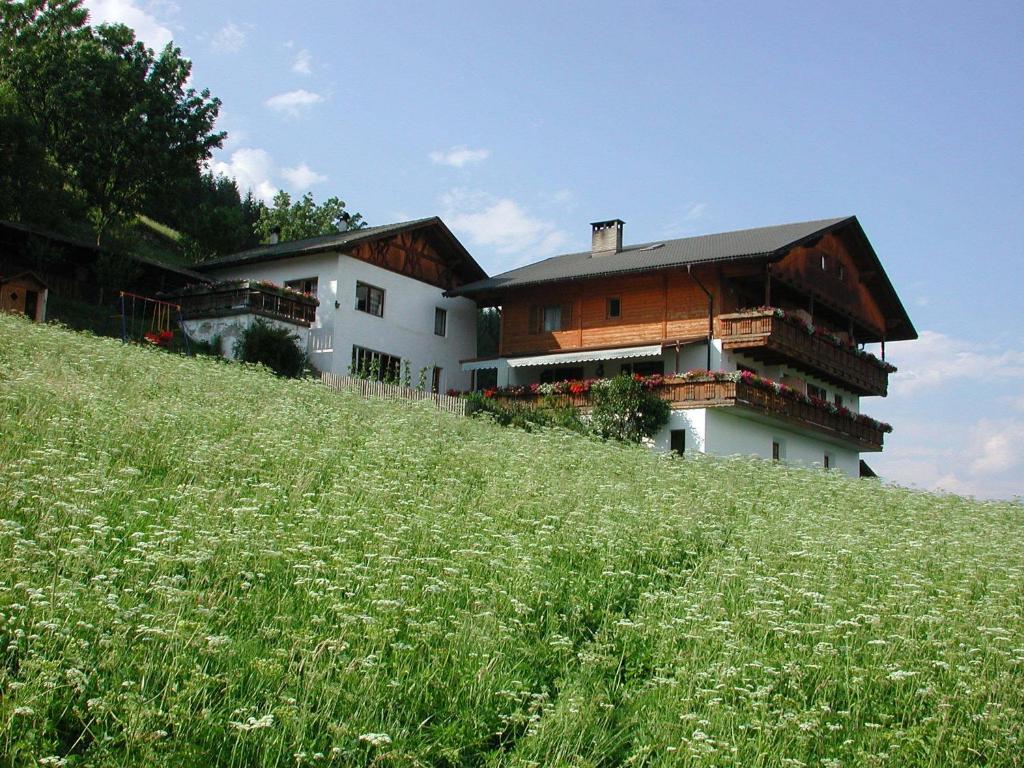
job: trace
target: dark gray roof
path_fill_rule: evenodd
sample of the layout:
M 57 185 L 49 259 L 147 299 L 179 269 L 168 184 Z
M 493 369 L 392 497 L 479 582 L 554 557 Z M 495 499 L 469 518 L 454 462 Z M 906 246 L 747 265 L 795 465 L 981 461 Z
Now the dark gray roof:
M 42 228 L 17 222 L 1 220 L 0 227 L 12 229 L 31 235 L 36 235 L 52 241 L 65 243 L 74 247 L 99 253 L 112 253 L 129 258 L 147 266 L 193 280 L 201 282 L 209 280 L 192 269 L 132 253 L 115 251 L 75 237 L 68 236 Z
M 489 278 L 465 285 L 449 293 L 460 295 L 470 295 L 561 280 L 590 278 L 615 274 L 642 272 L 692 264 L 733 260 L 774 255 L 854 217 L 828 219 L 758 228 L 626 246 L 620 252 L 594 256 L 590 251 L 557 256 Z
M 204 272 L 223 268 L 304 255 L 348 249 L 358 244 L 414 229 L 433 228 L 448 242 L 458 255 L 467 280 L 472 280 L 486 277 L 486 272 L 481 268 L 438 216 L 409 221 L 363 228 L 341 233 L 264 245 L 244 251 L 208 260 L 193 268 Z

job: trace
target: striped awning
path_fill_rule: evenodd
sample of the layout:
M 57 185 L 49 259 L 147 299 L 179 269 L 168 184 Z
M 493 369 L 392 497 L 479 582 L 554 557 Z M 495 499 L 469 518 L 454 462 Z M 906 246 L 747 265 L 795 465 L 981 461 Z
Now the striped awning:
M 663 352 L 660 344 L 643 346 L 612 349 L 589 350 L 507 359 L 508 367 L 514 368 L 535 367 L 585 362 L 659 356 Z

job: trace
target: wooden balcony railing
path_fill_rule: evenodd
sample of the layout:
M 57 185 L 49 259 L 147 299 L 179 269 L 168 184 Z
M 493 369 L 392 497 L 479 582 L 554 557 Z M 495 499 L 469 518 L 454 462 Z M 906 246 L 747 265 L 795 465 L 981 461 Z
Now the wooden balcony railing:
M 719 407 L 736 407 L 793 424 L 798 427 L 809 428 L 835 438 L 856 444 L 860 451 L 882 451 L 885 426 L 853 419 L 841 413 L 834 413 L 822 406 L 804 402 L 762 386 L 746 382 L 741 379 L 721 379 L 709 376 L 705 379 L 667 380 L 652 390 L 676 409 Z M 557 403 L 585 409 L 592 406 L 591 393 L 550 395 Z M 494 396 L 498 401 L 539 404 L 543 395 L 524 395 L 508 396 L 497 392 Z
M 725 350 L 740 351 L 766 363 L 789 362 L 811 374 L 845 387 L 859 395 L 886 395 L 890 368 L 876 360 L 861 355 L 853 348 L 835 344 L 832 340 L 809 333 L 795 321 L 777 316 L 771 308 L 762 312 L 719 315 L 719 333 Z
M 318 302 L 315 297 L 292 293 L 260 284 L 244 283 L 186 289 L 176 298 L 182 307 L 183 317 L 193 319 L 234 314 L 251 313 L 308 326 L 314 321 Z

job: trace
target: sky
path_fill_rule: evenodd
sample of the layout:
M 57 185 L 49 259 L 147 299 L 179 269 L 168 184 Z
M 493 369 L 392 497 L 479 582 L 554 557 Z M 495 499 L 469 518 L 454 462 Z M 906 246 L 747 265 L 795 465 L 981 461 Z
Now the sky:
M 211 165 L 267 200 L 278 189 L 341 199 L 373 225 L 439 214 L 490 274 L 560 253 L 589 249 L 590 221 L 623 218 L 627 243 L 856 214 L 920 333 L 918 341 L 888 344 L 886 357 L 901 369 L 891 379 L 889 398 L 864 398 L 861 410 L 894 426 L 883 453 L 864 457 L 889 482 L 988 498 L 1024 496 L 1024 262 L 1019 228 L 1024 218 L 1024 45 L 1024 6 L 1015 2 L 688 3 L 414 3 L 86 0 L 94 22 L 126 22 L 153 48 L 172 40 L 193 63 L 192 82 L 223 101 L 218 126 L 229 135 Z

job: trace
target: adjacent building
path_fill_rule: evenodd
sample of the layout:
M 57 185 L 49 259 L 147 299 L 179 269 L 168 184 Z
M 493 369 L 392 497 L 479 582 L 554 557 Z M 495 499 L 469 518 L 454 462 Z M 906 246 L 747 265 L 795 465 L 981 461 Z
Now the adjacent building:
M 235 338 L 256 318 L 286 326 L 298 334 L 317 370 L 343 374 L 353 369 L 373 370 L 380 377 L 397 378 L 409 369 L 414 385 L 422 374 L 432 391 L 469 388 L 471 375 L 460 368 L 460 361 L 476 354 L 476 303 L 455 293 L 464 285 L 486 278 L 486 274 L 440 219 L 433 218 L 366 228 L 290 242 L 276 242 L 205 262 L 194 268 L 212 283 L 183 292 L 180 299 L 188 335 L 202 341 L 219 340 L 224 354 L 230 354 Z
M 838 468 L 851 475 L 859 474 L 861 452 L 881 451 L 887 426 L 862 413 L 862 397 L 886 395 L 889 374 L 896 370 L 884 361 L 885 342 L 917 338 L 916 331 L 856 216 L 623 246 L 623 222 L 617 219 L 593 223 L 591 251 L 554 257 L 503 274 L 448 289 L 448 297 L 473 299 L 481 307 L 501 308 L 499 354 L 487 359 L 464 359 L 462 370 L 477 377 L 490 373 L 497 396 L 532 397 L 547 384 L 603 378 L 625 373 L 642 376 L 673 407 L 670 422 L 653 440 L 659 450 L 754 455 L 801 464 Z M 585 385 L 571 388 L 570 400 L 584 408 L 588 400 Z M 863 350 L 866 344 L 881 344 L 880 358 Z

